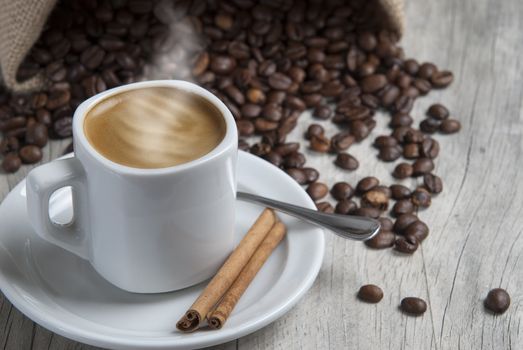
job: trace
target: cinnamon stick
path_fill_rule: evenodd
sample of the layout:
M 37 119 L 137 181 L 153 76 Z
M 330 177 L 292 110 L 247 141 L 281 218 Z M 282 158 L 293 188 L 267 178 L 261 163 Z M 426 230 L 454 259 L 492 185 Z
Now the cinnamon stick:
M 272 209 L 265 209 L 258 218 L 222 266 L 184 316 L 177 322 L 176 326 L 180 331 L 191 332 L 197 329 L 200 325 L 204 318 L 223 295 L 228 290 L 263 240 L 265 238 L 276 221 L 276 217 Z
M 236 280 L 225 294 L 214 310 L 210 312 L 207 316 L 209 326 L 213 329 L 220 329 L 226 321 L 237 303 L 256 275 L 272 252 L 282 239 L 286 232 L 286 228 L 283 223 L 277 222 L 260 245 L 247 264 L 243 269 Z

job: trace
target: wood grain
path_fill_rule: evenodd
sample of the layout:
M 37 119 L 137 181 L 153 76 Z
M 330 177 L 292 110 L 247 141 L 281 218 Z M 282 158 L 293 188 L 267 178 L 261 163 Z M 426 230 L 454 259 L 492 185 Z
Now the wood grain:
M 357 242 L 346 241 L 327 233 L 326 256 L 320 273 L 312 288 L 298 305 L 278 321 L 253 334 L 215 348 L 222 349 L 523 349 L 523 293 L 523 185 L 523 106 L 523 63 L 523 6 L 519 0 L 442 0 L 438 1 L 407 1 L 407 26 L 403 44 L 407 54 L 422 61 L 434 61 L 439 67 L 451 69 L 455 74 L 455 81 L 450 89 L 433 92 L 416 103 L 413 115 L 418 123 L 430 103 L 443 102 L 462 123 L 463 131 L 457 136 L 436 136 L 443 150 L 436 164 L 436 171 L 444 180 L 444 192 L 435 199 L 430 209 L 420 213 L 420 217 L 429 224 L 432 232 L 419 251 L 410 257 L 400 256 L 393 251 L 374 251 Z M 51 333 L 27 319 L 0 295 L 0 349 L 94 349 Z M 355 173 L 348 173 L 334 169 L 331 157 L 309 154 L 308 162 L 322 171 L 321 180 L 330 184 L 342 180 L 354 183 L 363 176 L 376 173 L 387 184 L 393 181 L 389 175 L 394 165 L 379 163 L 368 141 L 351 149 L 362 165 Z M 482 301 L 489 289 L 497 287 L 507 288 L 512 297 L 512 305 L 505 314 L 497 317 L 484 311 Z M 399 301 L 405 296 L 419 296 L 428 301 L 429 309 L 423 317 L 407 317 L 398 310 Z M 358 288 L 364 283 L 375 283 L 383 288 L 386 297 L 377 305 L 364 304 L 354 299 Z M 17 174 L 0 176 L 0 196 L 4 196 L 29 171 L 27 167 Z M 45 162 L 60 155 L 66 143 L 54 143 L 46 149 Z M 310 121 L 310 116 L 305 116 L 292 136 L 297 140 Z M 385 118 L 378 118 L 378 129 L 384 130 Z M 335 133 L 334 127 L 326 124 L 328 133 Z

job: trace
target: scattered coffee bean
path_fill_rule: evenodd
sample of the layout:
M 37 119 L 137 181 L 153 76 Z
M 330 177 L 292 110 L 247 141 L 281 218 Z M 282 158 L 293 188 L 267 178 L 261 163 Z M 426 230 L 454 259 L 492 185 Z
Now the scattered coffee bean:
M 444 134 L 450 134 L 458 132 L 461 128 L 461 125 L 459 121 L 454 119 L 447 119 L 443 121 L 442 121 L 439 128 L 439 131 Z
M 377 303 L 381 301 L 383 297 L 383 293 L 382 289 L 377 286 L 372 284 L 368 284 L 361 287 L 358 292 L 357 297 L 361 300 L 370 303 Z
M 406 198 L 410 198 L 411 193 L 410 189 L 402 185 L 396 184 L 390 186 L 391 193 L 391 197 L 396 200 L 404 199 Z
M 323 136 L 325 132 L 323 127 L 321 125 L 317 124 L 310 124 L 305 134 L 306 139 L 310 139 L 315 136 Z
M 287 174 L 292 177 L 295 181 L 301 185 L 303 185 L 307 183 L 307 179 L 305 174 L 303 170 L 298 168 L 290 168 L 286 169 Z
M 330 203 L 326 202 L 318 202 L 320 203 L 316 203 L 316 204 L 318 211 L 320 211 L 326 213 L 334 213 L 334 209 Z
M 335 208 L 335 212 L 339 214 L 343 214 L 348 215 L 346 214 L 351 214 L 357 209 L 357 205 L 354 201 L 346 199 L 342 199 L 336 204 Z
M 411 164 L 407 163 L 399 163 L 395 168 L 392 174 L 395 178 L 400 179 L 404 179 L 409 177 L 412 176 L 413 172 L 413 167 Z
M 420 155 L 427 158 L 434 159 L 438 156 L 440 150 L 439 143 L 435 140 L 431 138 L 426 138 L 422 143 L 420 149 Z
M 444 88 L 451 84 L 453 80 L 453 73 L 449 71 L 438 71 L 440 72 L 435 72 L 431 77 L 430 81 L 431 81 L 433 87 L 438 88 Z
M 380 224 L 380 231 L 392 231 L 393 227 L 393 223 L 392 220 L 386 217 L 381 217 L 379 218 Z
M 438 131 L 440 127 L 441 123 L 442 122 L 436 119 L 428 118 L 420 122 L 420 130 L 426 133 L 432 134 Z
M 371 177 L 366 177 L 361 179 L 358 183 L 356 187 L 356 189 L 357 193 L 362 194 L 371 190 L 379 185 L 379 180 L 375 177 L 369 176 Z
M 413 254 L 417 249 L 419 245 L 418 240 L 413 236 L 406 236 L 404 237 L 399 237 L 395 242 L 394 248 L 399 252 L 407 254 Z
M 333 197 L 338 200 L 350 199 L 354 194 L 354 190 L 352 186 L 349 184 L 345 182 L 338 182 L 333 185 L 330 192 Z
M 355 137 L 351 134 L 347 132 L 340 132 L 332 137 L 331 140 L 331 150 L 336 153 L 339 153 L 348 149 L 355 141 Z
M 317 180 L 319 177 L 319 173 L 316 169 L 312 168 L 308 168 L 306 167 L 301 169 L 304 174 L 306 183 L 311 183 L 317 181 Z
M 34 145 L 27 145 L 23 147 L 22 147 L 19 152 L 19 156 L 23 163 L 30 164 L 35 163 L 41 160 L 43 155 L 41 149 L 38 147 Z
M 422 315 L 427 309 L 427 305 L 425 301 L 419 298 L 415 297 L 407 297 L 403 299 L 402 298 L 400 306 L 402 311 L 408 314 L 415 315 L 415 316 Z
M 393 229 L 395 233 L 400 235 L 404 234 L 405 231 L 408 226 L 413 223 L 417 221 L 418 221 L 418 219 L 416 215 L 409 213 L 407 214 L 403 214 L 399 216 L 398 217 L 395 222 L 394 225 Z
M 510 297 L 508 293 L 503 289 L 499 288 L 494 289 L 490 290 L 484 302 L 484 305 L 487 309 L 496 314 L 501 314 L 505 312 L 509 308 L 510 304 Z
M 21 160 L 19 156 L 15 153 L 9 153 L 4 156 L 4 158 L 2 162 L 2 167 L 5 172 L 11 173 L 15 172 L 20 168 L 21 164 Z
M 426 208 L 430 206 L 431 202 L 431 196 L 429 192 L 426 189 L 422 188 L 417 188 L 412 194 L 411 196 L 411 200 L 413 204 L 417 207 Z
M 396 239 L 396 237 L 394 233 L 390 231 L 380 229 L 380 232 L 375 236 L 371 239 L 364 242 L 369 247 L 375 249 L 382 249 L 389 248 L 393 246 Z
M 396 217 L 399 217 L 404 214 L 409 214 L 414 212 L 415 208 L 414 204 L 413 203 L 410 199 L 402 199 L 397 201 L 394 205 L 392 209 L 392 215 Z
M 434 165 L 433 161 L 429 158 L 419 158 L 413 163 L 412 168 L 413 172 L 412 175 L 415 176 L 419 176 L 424 175 L 429 173 L 434 169 Z
M 428 116 L 438 120 L 443 120 L 449 117 L 449 113 L 448 109 L 444 106 L 440 104 L 434 104 L 429 107 L 427 114 Z
M 347 153 L 339 153 L 336 158 L 335 163 L 337 166 L 343 169 L 350 170 L 354 170 L 358 168 L 359 164 L 359 163 L 356 158 L 355 158 L 351 155 Z
M 308 186 L 306 191 L 313 200 L 316 201 L 326 196 L 329 191 L 328 186 L 323 183 L 319 182 L 315 182 L 313 183 L 312 183 Z
M 425 187 L 430 193 L 435 194 L 441 193 L 442 189 L 443 191 L 443 186 L 441 178 L 433 174 L 425 174 L 423 178 L 424 183 Z
M 387 210 L 389 198 L 384 192 L 374 189 L 364 193 L 361 200 L 361 207 L 369 207 L 376 208 L 383 211 Z
M 402 151 L 401 147 L 397 146 L 388 146 L 386 147 L 381 147 L 379 153 L 378 158 L 386 162 L 391 162 L 396 160 L 402 155 Z
M 310 138 L 310 149 L 316 152 L 323 153 L 325 153 L 329 151 L 331 147 L 331 144 L 330 139 L 323 135 L 315 135 Z
M 423 222 L 419 220 L 417 220 L 410 224 L 404 231 L 403 235 L 406 237 L 411 236 L 415 238 L 418 242 L 421 242 L 428 236 L 429 232 L 428 226 Z

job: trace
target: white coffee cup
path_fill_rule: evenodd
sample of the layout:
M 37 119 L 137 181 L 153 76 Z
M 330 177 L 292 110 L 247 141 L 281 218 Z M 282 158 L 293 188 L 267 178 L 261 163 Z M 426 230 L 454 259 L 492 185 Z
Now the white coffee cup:
M 172 291 L 193 285 L 211 277 L 232 251 L 235 216 L 237 144 L 237 132 L 234 120 L 230 112 L 220 100 L 208 91 L 194 84 L 185 81 L 168 80 L 141 82 L 118 87 L 94 96 L 80 105 L 74 114 L 73 129 L 75 155 L 71 158 L 53 161 L 32 170 L 27 178 L 27 205 L 30 221 L 37 234 L 44 239 L 90 261 L 95 270 L 108 281 L 120 288 L 131 292 L 148 293 Z M 202 157 L 183 164 L 166 168 L 150 169 L 133 168 L 116 163 L 99 154 L 88 141 L 84 133 L 84 120 L 87 112 L 101 100 L 124 91 L 151 87 L 171 87 L 195 93 L 209 101 L 221 112 L 226 124 L 225 136 L 215 149 Z M 49 215 L 49 200 L 54 191 L 66 186 L 72 186 L 74 214 L 71 223 L 61 225 L 51 221 Z

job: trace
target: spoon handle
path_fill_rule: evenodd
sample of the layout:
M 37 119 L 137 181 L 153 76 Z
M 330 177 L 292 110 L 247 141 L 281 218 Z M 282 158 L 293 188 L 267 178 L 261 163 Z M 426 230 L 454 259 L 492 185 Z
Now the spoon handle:
M 242 192 L 237 192 L 237 199 L 266 206 L 298 218 L 310 223 L 324 228 L 331 231 L 339 236 L 356 240 L 366 240 L 371 238 L 378 233 L 380 226 L 379 221 L 370 218 L 357 216 L 324 213 L 302 207 L 248 193 Z

